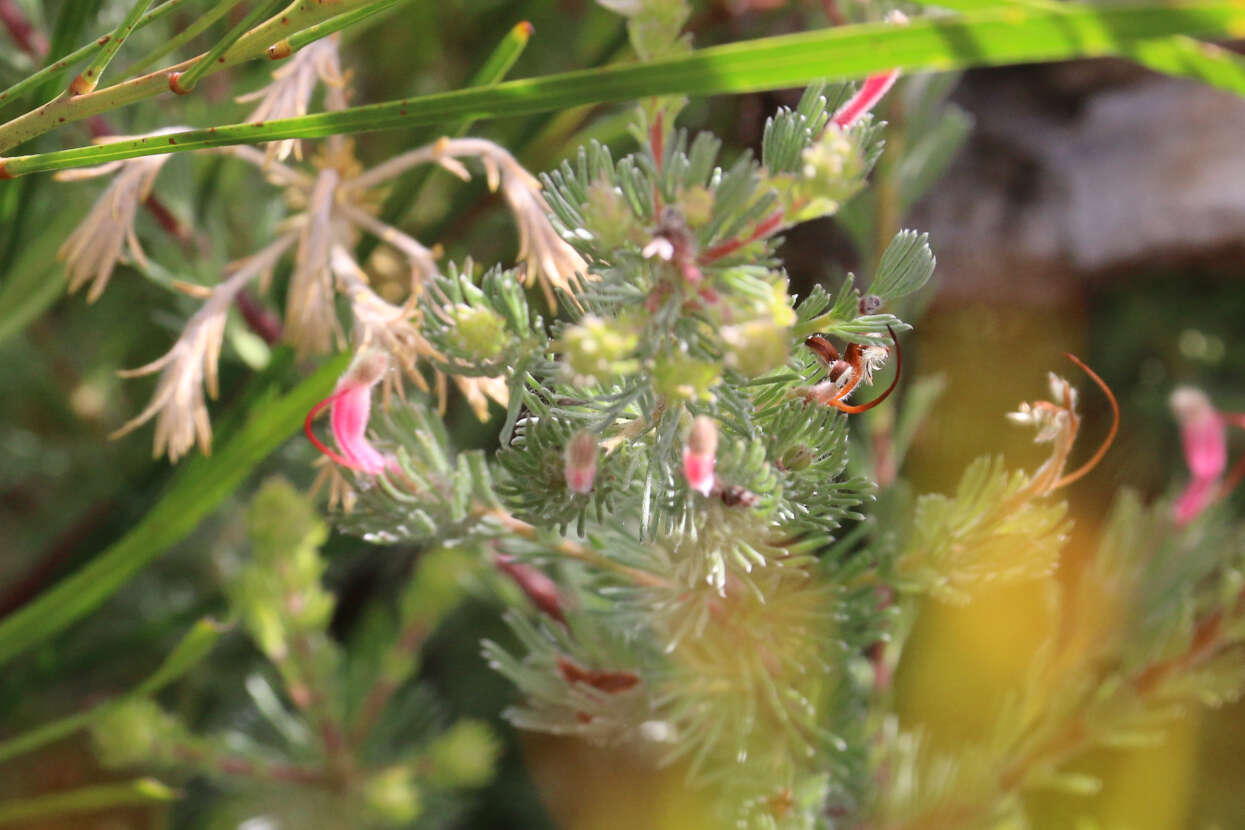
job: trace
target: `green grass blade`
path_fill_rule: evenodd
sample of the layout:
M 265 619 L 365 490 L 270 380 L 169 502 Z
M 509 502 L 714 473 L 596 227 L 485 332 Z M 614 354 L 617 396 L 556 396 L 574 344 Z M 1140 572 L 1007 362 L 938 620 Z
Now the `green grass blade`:
M 63 5 L 54 26 L 48 58 L 51 71 L 44 77 L 34 93 L 37 98 L 47 99 L 64 92 L 66 69 L 62 57 L 71 52 L 73 44 L 81 41 L 94 23 L 103 4 L 103 0 L 82 0 L 82 2 L 68 3 Z
M 45 820 L 68 814 L 137 806 L 174 801 L 179 793 L 155 779 L 144 778 L 125 782 L 92 786 L 36 797 L 0 802 L 0 824 Z
M 187 131 L 154 140 L 138 140 L 7 159 L 0 163 L 0 176 L 47 171 L 151 154 L 293 138 L 317 138 L 330 135 L 455 122 L 463 118 L 494 118 L 671 94 L 708 95 L 796 87 L 821 78 L 857 78 L 883 69 L 932 70 L 1115 54 L 1142 39 L 1178 34 L 1218 37 L 1245 31 L 1245 5 L 1229 0 L 1201 0 L 1185 3 L 1150 3 L 1053 11 L 1015 7 L 952 18 L 919 19 L 903 26 L 872 23 L 760 39 L 706 49 L 683 56 L 645 64 L 579 71 L 282 120 Z
M 14 241 L 12 261 L 5 268 L 5 261 L 0 258 L 0 271 L 4 276 L 4 282 L 0 290 L 0 344 L 21 331 L 63 295 L 66 278 L 64 267 L 55 260 L 57 250 L 80 218 L 78 212 L 61 210 L 49 217 L 44 212 L 26 221 L 36 223 L 40 231 L 36 234 L 26 234 L 16 222 L 5 230 L 21 233 Z M 28 198 L 25 202 L 27 212 L 33 212 Z M 20 188 L 13 188 L 13 192 L 20 196 Z M 22 204 L 16 208 L 21 213 Z
M 0 764 L 66 737 L 89 725 L 103 707 L 97 707 L 92 709 L 64 717 L 15 736 L 0 743 Z
M 142 696 L 152 695 L 179 678 L 205 658 L 215 647 L 226 627 L 214 619 L 209 617 L 198 620 L 165 659 L 153 674 L 136 687 L 132 694 Z
M 1228 50 L 1182 35 L 1151 39 L 1122 45 L 1117 54 L 1154 71 L 1178 77 L 1190 78 L 1238 94 L 1245 94 L 1245 58 Z M 1059 13 L 1080 7 L 1064 0 L 919 0 L 923 4 L 965 12 L 979 11 L 986 9 L 1018 8 Z
M 1221 89 L 1239 94 L 1245 94 L 1245 58 L 1218 46 L 1184 36 L 1140 41 L 1121 51 L 1121 55 L 1155 71 L 1174 76 L 1191 78 Z
M 100 606 L 136 573 L 170 547 L 188 536 L 194 528 L 243 482 L 251 470 L 297 430 L 310 407 L 328 395 L 351 357 L 344 353 L 327 362 L 285 396 L 251 409 L 249 416 L 212 456 L 198 456 L 180 468 L 163 497 L 130 532 L 83 567 L 0 622 L 0 665 L 44 641 Z

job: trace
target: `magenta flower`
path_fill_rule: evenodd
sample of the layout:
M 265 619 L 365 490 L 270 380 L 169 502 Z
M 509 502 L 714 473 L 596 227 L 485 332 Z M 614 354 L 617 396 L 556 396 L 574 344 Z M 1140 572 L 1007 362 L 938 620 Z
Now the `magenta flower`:
M 1179 387 L 1172 394 L 1170 404 L 1180 426 L 1185 458 L 1191 473 L 1191 480 L 1177 500 L 1174 507 L 1174 517 L 1179 524 L 1187 524 L 1197 517 L 1227 490 L 1222 484 L 1227 465 L 1227 427 L 1231 424 L 1245 429 L 1245 415 L 1218 412 L 1202 390 L 1191 387 Z
M 716 423 L 708 416 L 697 416 L 693 422 L 683 453 L 683 471 L 690 488 L 706 496 L 710 495 L 715 483 L 715 465 L 718 437 Z
M 311 409 L 305 421 L 305 432 L 315 446 L 337 464 L 370 475 L 381 474 L 392 462 L 371 445 L 366 436 L 370 413 L 372 388 L 380 381 L 388 367 L 389 359 L 385 352 L 368 351 L 359 355 L 340 379 L 334 393 Z M 312 432 L 312 421 L 325 407 L 331 407 L 330 414 L 331 431 L 340 453 L 334 451 L 322 443 Z

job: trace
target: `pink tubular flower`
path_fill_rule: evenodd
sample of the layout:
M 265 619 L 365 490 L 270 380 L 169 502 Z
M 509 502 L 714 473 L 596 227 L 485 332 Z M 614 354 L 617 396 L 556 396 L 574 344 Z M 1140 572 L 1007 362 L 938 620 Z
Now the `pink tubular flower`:
M 597 470 L 598 446 L 596 438 L 590 432 L 578 432 L 571 439 L 566 448 L 564 460 L 564 473 L 567 486 L 573 493 L 586 494 L 592 490 Z
M 715 465 L 718 437 L 716 423 L 708 416 L 697 416 L 693 423 L 683 454 L 683 471 L 690 487 L 705 496 L 709 495 L 715 484 Z
M 311 409 L 305 421 L 305 432 L 315 446 L 337 464 L 370 475 L 377 475 L 389 467 L 390 461 L 369 443 L 366 432 L 370 416 L 371 390 L 382 378 L 389 365 L 389 357 L 382 351 L 365 351 L 358 356 L 340 379 L 334 393 Z M 331 429 L 340 454 L 325 446 L 312 432 L 312 421 L 323 409 L 330 406 Z
M 1197 517 L 1221 495 L 1221 484 L 1227 465 L 1227 425 L 1232 424 L 1245 429 L 1245 415 L 1218 412 L 1202 390 L 1191 387 L 1179 387 L 1172 393 L 1170 404 L 1180 426 L 1183 449 L 1191 475 L 1191 480 L 1179 497 L 1174 507 L 1174 517 L 1179 524 L 1187 524 Z

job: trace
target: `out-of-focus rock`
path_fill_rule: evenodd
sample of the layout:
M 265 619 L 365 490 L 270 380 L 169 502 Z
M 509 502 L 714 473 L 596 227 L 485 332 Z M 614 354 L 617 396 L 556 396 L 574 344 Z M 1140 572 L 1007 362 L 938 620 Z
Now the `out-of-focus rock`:
M 938 246 L 941 296 L 951 299 L 973 296 L 990 300 L 1003 290 L 1013 302 L 1059 302 L 1087 278 L 1117 274 L 1142 266 L 1213 261 L 1245 262 L 1245 99 L 1195 82 L 1155 76 L 1113 61 L 1090 61 L 1053 68 L 1029 67 L 970 75 L 955 98 L 978 120 L 975 134 L 952 168 L 906 223 L 930 231 Z

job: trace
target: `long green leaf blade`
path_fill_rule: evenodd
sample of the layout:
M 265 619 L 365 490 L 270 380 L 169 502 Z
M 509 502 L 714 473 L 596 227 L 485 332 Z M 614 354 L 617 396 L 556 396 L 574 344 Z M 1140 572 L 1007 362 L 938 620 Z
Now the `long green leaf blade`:
M 0 174 L 13 176 L 147 155 L 291 138 L 317 138 L 330 135 L 444 123 L 464 118 L 494 118 L 670 94 L 710 95 L 795 87 L 820 78 L 856 78 L 885 69 L 928 70 L 1115 54 L 1140 40 L 1174 34 L 1229 36 L 1245 30 L 1245 4 L 1221 0 L 1202 0 L 1189 3 L 1151 3 L 1103 8 L 1076 7 L 1058 12 L 1026 8 L 994 9 L 957 18 L 917 19 L 906 25 L 864 24 L 761 39 L 705 49 L 688 55 L 645 64 L 585 70 L 324 113 L 257 124 L 237 124 L 147 139 L 12 158 L 0 163 Z
M 30 75 L 7 89 L 0 91 L 0 109 L 18 99 L 50 78 L 62 75 L 69 67 L 94 54 L 102 48 L 97 41 L 93 41 L 55 60 L 39 71 Z M 187 0 L 168 0 L 164 4 L 146 13 L 138 22 L 135 28 L 140 29 L 156 21 L 170 13 Z
M 1118 54 L 1154 71 L 1178 77 L 1187 77 L 1238 94 L 1245 94 L 1245 58 L 1223 48 L 1182 35 L 1150 39 L 1122 45 Z M 1064 0 L 918 0 L 922 4 L 964 12 L 971 12 L 991 9 L 1017 8 L 1062 13 L 1079 7 Z

